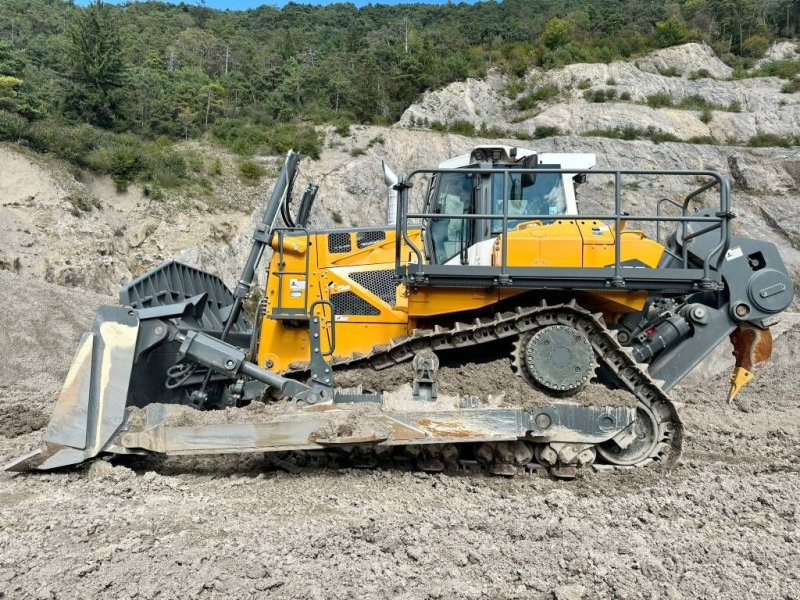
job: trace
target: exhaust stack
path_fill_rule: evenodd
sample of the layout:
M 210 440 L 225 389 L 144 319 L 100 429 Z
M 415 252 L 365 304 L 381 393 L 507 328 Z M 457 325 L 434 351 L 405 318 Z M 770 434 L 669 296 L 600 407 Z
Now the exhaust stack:
M 397 191 L 393 188 L 399 181 L 398 175 L 387 165 L 385 161 L 382 161 L 382 165 L 384 174 L 384 181 L 387 188 L 387 225 L 393 226 L 396 222 L 397 200 Z

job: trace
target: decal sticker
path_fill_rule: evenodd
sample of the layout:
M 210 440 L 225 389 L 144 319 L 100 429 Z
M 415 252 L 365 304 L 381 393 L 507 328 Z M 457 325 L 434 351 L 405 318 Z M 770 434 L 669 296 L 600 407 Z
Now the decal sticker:
M 731 248 L 727 251 L 725 259 L 729 261 L 739 258 L 743 256 L 743 252 L 740 246 L 735 247 Z

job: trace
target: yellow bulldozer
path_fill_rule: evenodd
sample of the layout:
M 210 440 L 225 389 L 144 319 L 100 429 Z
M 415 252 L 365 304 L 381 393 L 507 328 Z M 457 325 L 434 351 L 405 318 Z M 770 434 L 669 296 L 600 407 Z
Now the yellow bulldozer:
M 91 330 L 84 335 L 45 434 L 44 447 L 5 466 L 9 471 L 44 470 L 75 465 L 101 455 L 191 454 L 261 452 L 278 462 L 335 460 L 359 466 L 400 463 L 428 471 L 484 469 L 499 476 L 537 470 L 568 478 L 583 468 L 620 469 L 678 460 L 684 428 L 667 392 L 729 337 L 736 360 L 729 396 L 734 397 L 771 355 L 770 325 L 793 301 L 793 284 L 774 244 L 733 236 L 729 183 L 719 172 L 598 169 L 592 154 L 547 154 L 501 145 L 487 145 L 429 168 L 398 176 L 386 164 L 387 217 L 385 226 L 310 230 L 307 226 L 318 187 L 310 183 L 294 209 L 292 199 L 299 157 L 289 152 L 256 231 L 246 264 L 233 292 L 217 276 L 170 261 L 120 288 L 120 305 L 101 307 Z M 660 199 L 648 215 L 626 213 L 624 177 L 682 177 L 695 190 L 684 197 Z M 580 215 L 575 191 L 589 177 L 608 177 L 611 211 Z M 505 356 L 508 371 L 497 373 L 497 393 L 474 393 L 473 366 L 485 356 Z M 272 251 L 263 294 L 253 292 L 259 264 L 266 250 Z M 443 366 L 458 373 L 459 389 L 439 385 Z M 370 375 L 389 371 L 396 375 L 381 380 Z M 248 315 L 246 300 L 260 298 Z

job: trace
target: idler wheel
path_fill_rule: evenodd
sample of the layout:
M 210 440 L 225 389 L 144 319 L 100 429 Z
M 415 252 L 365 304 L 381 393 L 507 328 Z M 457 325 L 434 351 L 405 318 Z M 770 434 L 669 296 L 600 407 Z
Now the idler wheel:
M 568 396 L 576 394 L 587 384 L 594 370 L 594 353 L 591 345 L 585 334 L 575 328 L 563 325 L 553 325 L 537 330 L 522 346 L 522 364 L 530 379 L 537 385 L 552 395 L 561 396 Z

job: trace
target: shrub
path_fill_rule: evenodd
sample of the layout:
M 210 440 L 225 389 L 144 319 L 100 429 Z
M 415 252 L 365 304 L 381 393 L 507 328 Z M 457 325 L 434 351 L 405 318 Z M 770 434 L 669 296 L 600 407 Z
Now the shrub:
M 266 172 L 264 168 L 256 163 L 251 161 L 244 161 L 239 168 L 240 174 L 246 179 L 252 181 L 256 181 L 264 176 Z
M 710 107 L 710 105 L 705 98 L 699 95 L 694 94 L 684 97 L 676 106 L 680 108 L 702 110 Z
M 781 87 L 781 92 L 789 94 L 794 93 L 800 91 L 800 80 L 796 79 L 793 79 Z
M 346 121 L 339 121 L 335 123 L 334 131 L 341 137 L 349 137 L 351 134 L 350 126 L 350 122 Z
M 343 223 L 343 217 L 340 211 L 336 210 L 335 210 L 330 213 L 333 223 L 338 225 Z
M 657 93 L 646 97 L 647 105 L 652 108 L 671 107 L 673 104 L 672 96 L 668 93 Z
M 351 149 L 349 153 L 352 157 L 356 157 L 361 156 L 366 154 L 366 151 L 361 148 L 355 147 Z
M 585 90 L 589 88 L 592 84 L 591 80 L 587 78 L 583 80 L 578 84 L 578 88 L 581 90 Z
M 763 56 L 769 47 L 770 41 L 764 35 L 754 34 L 745 39 L 742 44 L 742 55 L 757 58 Z
M 223 166 L 222 162 L 219 158 L 215 158 L 212 162 L 210 166 L 208 171 L 209 175 L 214 176 L 220 176 L 223 171 Z
M 768 133 L 759 133 L 749 139 L 747 145 L 757 147 L 788 147 L 800 144 L 800 139 L 797 137 L 781 137 L 777 135 Z
M 557 127 L 553 126 L 538 126 L 535 130 L 533 138 L 538 139 L 557 136 L 562 134 L 561 130 Z
M 773 76 L 785 79 L 792 79 L 800 73 L 800 59 L 785 59 L 783 60 L 779 60 L 767 62 L 759 69 L 758 74 L 764 76 Z
M 666 21 L 657 22 L 653 38 L 653 43 L 657 46 L 661 48 L 680 44 L 688 40 L 689 34 L 688 28 L 680 21 L 672 18 Z
M 534 107 L 538 102 L 550 100 L 558 96 L 559 92 L 559 88 L 552 84 L 546 84 L 536 88 L 529 94 L 521 98 L 517 101 L 517 105 L 520 110 L 527 110 Z
M 170 147 L 156 147 L 154 144 L 150 149 L 148 156 L 150 179 L 155 181 L 161 186 L 168 188 L 176 187 L 182 183 L 188 176 L 187 165 L 184 157 L 176 153 Z
M 469 136 L 474 136 L 476 132 L 475 126 L 470 122 L 463 120 L 457 120 L 450 122 L 447 128 L 450 132 L 462 135 Z
M 709 136 L 693 136 L 687 140 L 686 139 L 687 143 L 695 144 L 716 145 L 716 140 Z
M 713 79 L 713 77 L 707 69 L 703 68 L 702 69 L 691 71 L 687 77 L 691 80 L 696 80 L 702 78 L 709 78 Z
M 617 85 L 617 81 L 612 77 L 608 77 L 606 81 L 606 85 L 610 86 L 614 86 Z
M 87 166 L 87 157 L 109 137 L 101 130 L 86 124 L 70 127 L 51 120 L 43 120 L 33 123 L 30 127 L 28 133 L 28 141 L 35 150 L 42 152 L 49 152 L 77 165 L 82 166 Z
M 28 128 L 28 123 L 24 118 L 17 114 L 0 109 L 0 139 L 11 141 L 18 141 L 24 137 Z
M 141 144 L 139 145 L 119 145 L 112 149 L 110 155 L 110 164 L 109 173 L 116 184 L 119 191 L 126 191 L 128 183 L 132 181 L 144 171 L 145 167 L 145 159 L 141 150 Z
M 625 91 L 620 94 L 620 100 L 626 101 L 630 101 L 631 99 L 631 95 L 629 92 Z
M 188 167 L 191 171 L 195 173 L 199 173 L 203 172 L 204 168 L 204 164 L 203 157 L 199 153 L 195 152 L 190 152 L 185 155 L 185 160 Z
M 713 114 L 710 108 L 707 107 L 702 110 L 700 117 L 700 121 L 704 123 L 704 124 L 708 124 L 712 119 L 713 118 Z
M 243 156 L 251 156 L 257 152 L 282 154 L 290 149 L 294 149 L 304 155 L 317 159 L 321 150 L 322 138 L 313 126 L 307 124 L 285 123 L 266 125 L 249 122 L 239 119 L 227 119 L 219 121 L 213 128 L 212 135 L 229 149 Z
M 587 101 L 595 103 L 602 103 L 608 101 L 613 101 L 616 97 L 616 90 L 612 89 L 598 89 L 594 90 L 588 90 L 584 93 L 584 97 Z

